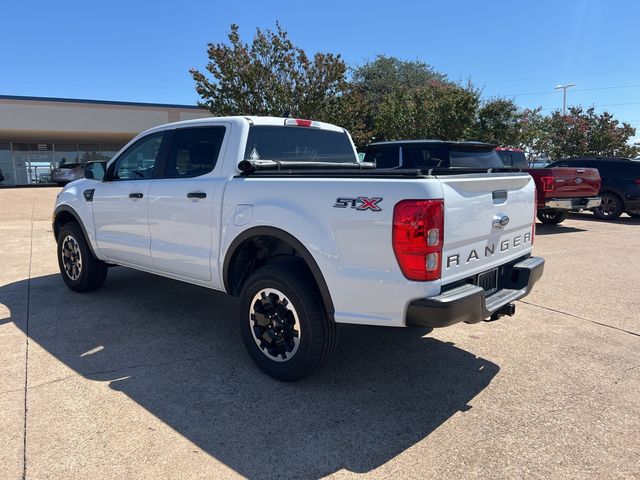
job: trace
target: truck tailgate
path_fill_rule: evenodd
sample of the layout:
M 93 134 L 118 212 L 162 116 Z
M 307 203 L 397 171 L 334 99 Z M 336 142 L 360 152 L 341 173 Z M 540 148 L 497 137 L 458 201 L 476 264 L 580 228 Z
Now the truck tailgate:
M 444 221 L 444 243 L 442 263 L 442 284 L 448 284 L 487 271 L 530 252 L 532 241 L 532 227 L 534 220 L 534 182 L 527 173 L 493 173 L 444 176 L 437 176 L 442 185 L 445 210 Z
M 598 170 L 594 168 L 556 167 L 555 168 L 535 169 L 528 171 L 534 178 L 539 192 L 543 194 L 544 198 L 564 198 L 593 197 L 598 195 L 600 187 L 600 176 Z M 547 177 L 549 180 L 543 181 L 543 177 Z

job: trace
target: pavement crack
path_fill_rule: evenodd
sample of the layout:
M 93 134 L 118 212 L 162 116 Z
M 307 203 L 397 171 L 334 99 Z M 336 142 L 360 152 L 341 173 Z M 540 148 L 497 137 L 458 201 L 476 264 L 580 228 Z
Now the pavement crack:
M 614 380 L 614 384 L 618 384 L 618 382 L 622 381 L 630 372 L 639 368 L 640 368 L 640 365 L 636 365 L 626 369 L 622 374 L 621 376 Z
M 216 357 L 213 355 L 206 355 L 200 357 L 179 359 L 171 361 L 152 363 L 135 364 L 114 369 L 98 371 L 89 372 L 85 374 L 85 377 L 96 376 L 114 373 L 119 373 L 128 370 L 154 367 L 158 367 L 176 364 L 180 363 L 195 362 L 203 360 L 210 359 Z
M 545 306 L 523 300 L 519 300 L 519 302 L 536 307 L 557 313 L 558 313 L 574 318 L 585 321 L 604 327 L 628 334 L 633 336 L 640 337 L 640 333 L 638 333 L 618 327 L 610 325 L 600 322 L 584 317 L 579 316 L 571 313 Z
M 29 386 L 27 390 L 32 390 L 47 386 L 51 384 L 60 382 L 77 377 L 83 377 L 91 380 L 95 380 L 90 377 L 95 377 L 108 374 L 119 373 L 124 371 L 145 368 L 159 367 L 181 363 L 194 362 L 215 358 L 214 354 L 199 357 L 179 359 L 173 361 L 153 363 L 136 364 L 117 368 L 116 369 L 98 370 L 85 373 L 81 373 L 77 372 L 34 385 Z M 8 390 L 0 392 L 0 395 L 23 391 L 22 387 L 18 389 Z

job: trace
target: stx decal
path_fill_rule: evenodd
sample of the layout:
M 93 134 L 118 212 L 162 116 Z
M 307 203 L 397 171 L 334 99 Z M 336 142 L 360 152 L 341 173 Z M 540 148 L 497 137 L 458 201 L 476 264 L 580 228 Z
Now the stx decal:
M 364 211 L 364 210 L 381 211 L 381 208 L 378 204 L 384 199 L 381 197 L 374 197 L 370 198 L 361 196 L 355 198 L 347 197 L 343 197 L 337 198 L 333 208 L 353 208 L 357 210 Z

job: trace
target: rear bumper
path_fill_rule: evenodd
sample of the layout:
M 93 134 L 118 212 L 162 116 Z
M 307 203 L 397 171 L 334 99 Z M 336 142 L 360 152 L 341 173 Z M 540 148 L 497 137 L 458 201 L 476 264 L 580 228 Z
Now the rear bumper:
M 593 208 L 599 206 L 601 203 L 601 197 L 583 197 L 581 198 L 553 199 L 545 200 L 545 208 L 557 210 L 580 210 Z
M 449 326 L 459 322 L 476 323 L 486 319 L 504 314 L 512 315 L 514 307 L 510 303 L 529 294 L 534 284 L 541 278 L 544 267 L 544 259 L 539 257 L 530 257 L 516 263 L 509 267 L 508 280 L 501 289 L 487 297 L 482 287 L 468 283 L 446 291 L 437 296 L 425 299 L 421 299 L 411 302 L 408 308 L 406 318 L 406 325 L 436 328 Z

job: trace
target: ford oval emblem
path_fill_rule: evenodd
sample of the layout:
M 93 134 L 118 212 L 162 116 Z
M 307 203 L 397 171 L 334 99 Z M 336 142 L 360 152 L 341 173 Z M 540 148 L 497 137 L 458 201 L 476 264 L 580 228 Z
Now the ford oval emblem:
M 497 229 L 501 229 L 506 226 L 509 222 L 509 218 L 506 214 L 502 213 L 498 213 L 493 216 L 492 226 Z
M 577 179 L 576 177 L 575 183 L 577 184 L 581 184 L 583 181 L 583 179 L 579 177 Z

